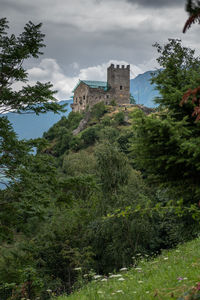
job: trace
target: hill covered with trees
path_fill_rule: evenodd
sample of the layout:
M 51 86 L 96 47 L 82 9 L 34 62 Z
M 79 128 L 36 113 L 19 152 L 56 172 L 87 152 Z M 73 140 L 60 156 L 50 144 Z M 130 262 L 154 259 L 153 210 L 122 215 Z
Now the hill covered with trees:
M 89 111 L 78 113 L 72 112 L 55 124 L 39 140 L 19 141 L 11 125 L 5 116 L 1 116 L 0 138 L 1 176 L 10 179 L 2 182 L 6 188 L 0 191 L 0 298 L 13 300 L 30 299 L 49 299 L 52 295 L 69 294 L 80 287 L 84 281 L 77 271 L 81 269 L 84 275 L 95 273 L 106 276 L 122 268 L 137 264 L 139 255 L 149 257 L 159 254 L 162 249 L 168 249 L 198 236 L 200 228 L 199 198 L 200 158 L 200 125 L 197 110 L 198 102 L 194 100 L 194 93 L 186 93 L 195 89 L 199 85 L 200 60 L 191 49 L 183 47 L 180 40 L 171 39 L 163 46 L 156 44 L 159 55 L 160 70 L 154 75 L 152 81 L 157 87 L 159 95 L 156 100 L 159 107 L 155 110 L 149 110 L 143 106 L 131 105 L 116 107 L 98 103 Z M 13 91 L 11 81 L 27 81 L 26 72 L 22 65 L 24 59 L 38 56 L 43 45 L 43 36 L 40 31 L 41 25 L 27 24 L 23 33 L 17 38 L 6 34 L 7 20 L 1 18 L 0 25 L 1 44 L 4 50 L 1 59 L 2 70 L 0 80 L 2 112 L 14 109 L 21 113 L 43 113 L 47 111 L 64 112 L 64 107 L 54 102 L 52 87 L 50 83 L 44 84 L 38 83 L 33 87 L 26 85 L 20 92 Z

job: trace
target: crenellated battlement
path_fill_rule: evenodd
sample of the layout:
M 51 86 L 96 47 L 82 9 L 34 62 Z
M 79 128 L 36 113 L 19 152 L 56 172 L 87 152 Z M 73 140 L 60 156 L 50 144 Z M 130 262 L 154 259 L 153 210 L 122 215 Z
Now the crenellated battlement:
M 111 64 L 109 68 L 113 69 L 114 70 L 122 69 L 126 70 L 130 70 L 130 65 L 124 66 L 126 65 L 123 65 L 119 66 L 121 65 L 116 65 L 116 68 L 114 64 Z
M 115 100 L 117 104 L 121 105 L 129 103 L 130 89 L 130 65 L 124 66 L 126 65 L 117 65 L 111 64 L 107 70 L 107 82 L 81 80 L 78 84 L 74 90 L 74 102 L 72 106 L 73 111 L 79 111 L 84 110 L 88 107 L 91 107 L 97 103 L 102 101 L 106 104 L 110 104 L 112 100 Z

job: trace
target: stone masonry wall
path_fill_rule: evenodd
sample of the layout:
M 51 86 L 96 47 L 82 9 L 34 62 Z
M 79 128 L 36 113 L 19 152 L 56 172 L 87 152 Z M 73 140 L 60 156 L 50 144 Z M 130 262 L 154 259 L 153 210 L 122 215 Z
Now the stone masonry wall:
M 112 64 L 107 70 L 107 74 L 108 90 L 106 91 L 102 88 L 91 88 L 86 84 L 80 81 L 80 83 L 74 92 L 74 102 L 71 106 L 73 111 L 79 111 L 84 110 L 88 107 L 91 107 L 97 103 L 102 101 L 106 104 L 110 104 L 111 101 L 114 100 L 120 105 L 129 103 L 130 89 L 130 66 L 121 66 L 117 65 L 116 67 Z

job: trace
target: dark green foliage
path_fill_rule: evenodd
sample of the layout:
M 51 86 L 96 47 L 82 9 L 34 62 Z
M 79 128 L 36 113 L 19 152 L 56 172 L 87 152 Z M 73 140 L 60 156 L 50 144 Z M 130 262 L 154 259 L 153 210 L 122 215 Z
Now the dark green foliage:
M 119 131 L 117 129 L 110 126 L 104 126 L 106 127 L 102 128 L 99 134 L 99 136 L 101 140 L 106 140 L 110 142 L 110 143 L 114 143 L 117 139 L 119 135 Z
M 47 152 L 49 152 L 55 156 L 59 156 L 71 148 L 75 150 L 80 148 L 76 147 L 76 143 L 73 136 L 72 131 L 78 127 L 79 123 L 82 118 L 82 114 L 78 113 L 71 112 L 68 117 L 69 118 L 63 117 L 60 120 L 60 121 L 55 124 L 46 132 L 43 135 L 44 138 L 51 142 L 50 149 L 47 145 Z
M 117 142 L 119 146 L 119 149 L 126 154 L 128 154 L 130 151 L 130 139 L 134 136 L 133 131 L 129 130 L 125 130 L 127 131 L 122 132 L 117 139 Z
M 130 94 L 130 104 L 136 104 L 136 101 L 132 94 Z
M 22 82 L 26 83 L 28 79 L 28 75 L 26 71 L 23 67 L 24 60 L 31 58 L 38 58 L 41 53 L 39 50 L 45 46 L 43 42 L 44 36 L 40 31 L 42 23 L 35 25 L 31 22 L 27 23 L 24 28 L 24 30 L 17 38 L 13 33 L 9 36 L 7 32 L 8 28 L 8 21 L 4 18 L 0 20 L 0 45 L 1 49 L 0 64 L 0 86 L 1 90 L 0 103 L 0 113 L 9 112 L 7 111 L 14 110 L 20 112 L 34 112 L 37 114 L 51 110 L 55 112 L 64 111 L 64 106 L 57 104 L 54 97 L 55 91 L 51 91 L 52 85 L 51 83 L 43 83 L 37 82 L 34 87 L 29 85 L 21 87 L 23 88 L 17 92 L 12 89 L 12 83 Z M 53 101 L 50 104 L 49 100 Z
M 92 107 L 91 112 L 91 116 L 94 118 L 100 119 L 106 112 L 106 108 L 104 102 L 100 102 L 96 104 Z
M 106 116 L 102 118 L 101 123 L 102 125 L 106 126 L 110 126 L 112 122 L 112 119 L 108 116 L 106 114 Z
M 71 150 L 77 151 L 83 148 L 84 147 L 83 142 L 83 141 L 80 136 L 73 136 L 73 137 L 70 142 L 69 146 Z
M 123 112 L 117 112 L 119 113 L 115 114 L 114 119 L 117 125 L 123 125 L 125 120 L 125 116 Z
M 1 222 L 0 231 L 0 240 L 7 240 L 11 241 L 16 231 L 17 232 L 22 232 L 29 235 L 29 234 L 34 232 L 46 213 L 46 209 L 52 200 L 53 193 L 57 185 L 54 161 L 49 157 L 41 156 L 32 156 L 30 155 L 26 158 L 24 158 L 23 164 L 18 171 L 18 178 L 15 183 L 13 182 L 6 190 L 0 190 L 0 196 L 1 200 L 0 203 L 1 207 L 0 218 Z
M 96 173 L 96 161 L 94 157 L 93 153 L 88 153 L 87 151 L 83 150 L 80 151 L 75 153 L 71 153 L 67 155 L 64 156 L 63 161 L 62 169 L 63 173 L 67 175 L 68 176 L 74 176 L 87 175 L 91 175 Z
M 199 171 L 200 167 L 199 163 L 200 157 L 199 146 L 200 142 L 199 138 L 200 126 L 191 115 L 193 110 L 193 104 L 190 102 L 180 108 L 180 102 L 184 93 L 188 88 L 192 88 L 197 84 L 199 80 L 200 62 L 198 58 L 194 58 L 194 51 L 182 46 L 179 40 L 169 40 L 169 43 L 163 47 L 156 45 L 160 54 L 158 61 L 163 69 L 158 72 L 153 79 L 153 82 L 157 84 L 161 97 L 156 99 L 163 109 L 159 112 L 147 117 L 141 112 L 136 112 L 134 118 L 134 125 L 135 137 L 133 140 L 132 146 L 134 161 L 140 169 L 144 170 L 147 176 L 157 182 L 173 188 L 173 199 L 183 198 L 185 203 L 193 203 L 198 201 L 200 193 L 199 185 L 200 175 Z
M 189 48 L 183 47 L 180 40 L 169 39 L 168 43 L 162 47 L 157 43 L 154 45 L 160 55 L 157 60 L 161 68 L 158 72 L 157 71 L 152 79 L 152 83 L 156 84 L 156 86 L 161 96 L 155 99 L 155 102 L 165 108 L 169 109 L 171 113 L 175 114 L 175 118 L 181 119 L 186 116 L 194 120 L 191 116 L 193 111 L 194 105 L 190 102 L 182 107 L 180 105 L 183 95 L 189 89 L 193 89 L 200 84 L 199 71 L 200 73 L 200 59 L 194 56 L 194 51 Z
M 112 106 L 116 106 L 117 104 L 115 99 L 112 99 L 110 102 L 111 107 Z
M 186 11 L 188 12 L 189 16 L 189 17 L 186 22 L 183 29 L 183 33 L 185 33 L 193 24 L 198 23 L 199 23 L 200 11 L 200 1 L 198 0 L 187 0 L 186 3 Z
M 199 61 L 192 58 L 193 52 L 181 48 L 180 41 L 172 41 L 163 49 L 157 45 L 161 54 L 160 63 L 165 68 L 153 77 L 162 95 L 160 111 L 148 116 L 139 111 L 133 113 L 133 128 L 129 127 L 123 112 L 115 113 L 114 106 L 110 114 L 105 116 L 106 110 L 104 103 L 98 103 L 92 109 L 86 128 L 74 137 L 73 132 L 83 117 L 80 113 L 70 113 L 68 118 L 63 117 L 44 134 L 44 139 L 25 141 L 19 141 L 6 117 L 0 117 L 0 136 L 1 176 L 7 176 L 7 188 L 0 191 L 0 298 L 13 300 L 30 299 L 50 299 L 52 292 L 56 295 L 64 293 L 71 293 L 75 287 L 80 288 L 85 279 L 81 277 L 92 269 L 97 273 L 107 274 L 122 267 L 137 263 L 136 254 L 148 255 L 170 247 L 196 236 L 199 231 L 199 224 L 191 217 L 197 217 L 198 213 L 191 215 L 191 210 L 180 211 L 184 204 L 196 203 L 200 196 L 199 184 L 200 154 L 199 123 L 195 123 L 190 114 L 193 108 L 191 101 L 182 109 L 179 105 L 180 98 L 186 87 L 195 84 L 199 70 Z M 47 100 L 42 106 L 34 106 L 34 99 L 29 99 L 26 107 L 33 110 L 37 113 L 52 108 Z M 39 51 L 35 44 L 40 44 L 42 37 L 38 31 L 38 42 L 29 40 L 26 45 L 32 49 L 31 56 L 37 56 Z M 6 22 L 3 18 L 0 22 L 0 34 L 6 29 Z M 39 85 L 32 90 L 28 88 L 26 97 L 37 92 Z M 26 29 L 39 31 L 31 22 Z M 15 48 L 16 37 L 12 41 L 8 39 L 12 46 L 8 52 Z M 25 79 L 26 74 L 20 71 L 17 76 Z M 34 155 L 30 152 L 34 146 L 38 152 Z M 173 208 L 174 200 L 178 200 L 179 206 Z M 44 87 L 43 96 L 48 98 L 48 93 Z M 20 52 L 26 49 L 20 46 Z M 139 169 L 134 171 L 133 166 Z
M 95 155 L 97 159 L 98 173 L 101 180 L 102 186 L 103 191 L 107 194 L 111 195 L 116 192 L 119 187 L 119 186 L 123 185 L 127 183 L 128 177 L 130 170 L 127 159 L 122 152 L 121 154 L 116 147 L 111 145 L 112 144 L 103 144 L 101 145 L 100 145 L 96 148 Z
M 97 126 L 92 126 L 94 127 L 90 127 L 83 131 L 82 135 L 81 136 L 82 141 L 83 139 L 83 143 L 84 147 L 87 147 L 94 144 L 99 138 L 99 133 L 98 135 L 99 130 L 99 127 Z

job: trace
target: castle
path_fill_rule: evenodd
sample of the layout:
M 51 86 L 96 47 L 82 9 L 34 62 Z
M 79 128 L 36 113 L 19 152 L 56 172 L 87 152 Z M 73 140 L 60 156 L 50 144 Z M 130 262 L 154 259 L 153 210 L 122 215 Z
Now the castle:
M 114 64 L 111 64 L 107 70 L 107 82 L 99 81 L 92 81 L 80 80 L 74 90 L 73 104 L 71 104 L 72 110 L 75 112 L 84 110 L 91 107 L 95 104 L 102 101 L 108 106 L 111 102 L 111 101 L 115 101 L 117 105 L 125 104 L 129 103 L 130 93 L 130 65 L 125 66 L 123 65 L 120 67 L 118 64 L 115 68 Z

